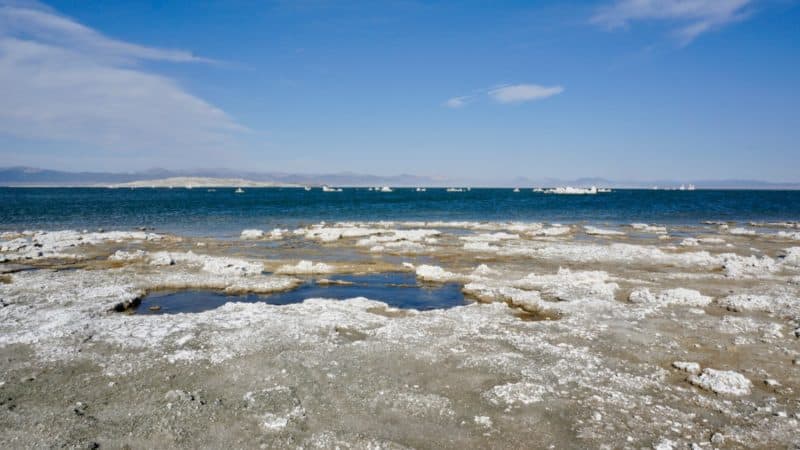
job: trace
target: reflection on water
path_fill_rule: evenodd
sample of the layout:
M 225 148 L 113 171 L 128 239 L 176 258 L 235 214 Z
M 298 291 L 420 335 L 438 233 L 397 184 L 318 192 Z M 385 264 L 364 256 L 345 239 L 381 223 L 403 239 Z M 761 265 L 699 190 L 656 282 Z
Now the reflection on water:
M 384 302 L 393 307 L 410 309 L 425 310 L 447 308 L 466 304 L 460 285 L 453 283 L 441 285 L 419 284 L 413 273 L 399 272 L 391 272 L 367 275 L 351 275 L 333 276 L 328 279 L 310 279 L 299 287 L 291 291 L 265 295 L 248 294 L 244 295 L 227 295 L 220 292 L 195 290 L 171 292 L 156 292 L 144 297 L 134 314 L 170 314 L 199 312 L 214 309 L 228 302 L 261 302 L 277 305 L 297 303 L 310 298 L 322 298 L 338 300 L 361 297 Z

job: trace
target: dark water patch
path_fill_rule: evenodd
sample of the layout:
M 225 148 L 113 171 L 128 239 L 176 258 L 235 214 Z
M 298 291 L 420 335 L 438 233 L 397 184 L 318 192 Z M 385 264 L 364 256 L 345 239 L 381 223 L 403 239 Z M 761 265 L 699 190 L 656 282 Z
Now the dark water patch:
M 250 303 L 261 302 L 276 305 L 285 305 L 299 303 L 310 298 L 323 298 L 337 300 L 361 297 L 384 302 L 395 308 L 425 310 L 449 308 L 466 304 L 460 285 L 455 283 L 440 285 L 418 284 L 413 273 L 397 272 L 376 274 L 332 276 L 326 279 L 310 279 L 299 287 L 290 291 L 266 295 L 253 294 L 231 295 L 215 291 L 201 291 L 195 290 L 171 292 L 155 292 L 148 295 L 133 310 L 134 314 L 169 314 L 201 312 L 217 308 L 229 302 L 241 302 Z
M 28 271 L 32 271 L 37 270 L 37 267 L 28 265 L 18 264 L 14 264 L 10 263 L 8 264 L 0 264 L 0 274 L 10 274 Z

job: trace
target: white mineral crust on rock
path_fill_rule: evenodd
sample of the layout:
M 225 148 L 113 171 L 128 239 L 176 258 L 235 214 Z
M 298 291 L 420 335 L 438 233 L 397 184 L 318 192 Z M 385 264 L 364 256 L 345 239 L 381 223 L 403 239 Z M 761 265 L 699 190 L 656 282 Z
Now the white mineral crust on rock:
M 302 260 L 293 266 L 289 264 L 280 266 L 275 272 L 281 274 L 323 274 L 330 273 L 334 270 L 332 266 L 321 262 L 315 264 L 311 261 L 306 260 Z
M 739 373 L 732 371 L 727 371 L 705 368 L 700 375 L 693 375 L 689 377 L 689 382 L 703 389 L 709 390 L 721 394 L 726 394 L 736 396 L 749 395 L 752 385 L 751 381 Z

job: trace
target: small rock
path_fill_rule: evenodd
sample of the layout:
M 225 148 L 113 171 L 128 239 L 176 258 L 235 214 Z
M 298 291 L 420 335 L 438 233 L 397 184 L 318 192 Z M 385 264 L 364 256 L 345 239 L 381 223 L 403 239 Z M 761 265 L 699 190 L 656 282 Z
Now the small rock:
M 728 371 L 705 368 L 700 375 L 691 375 L 687 380 L 692 384 L 701 388 L 720 394 L 737 395 L 735 396 L 749 395 L 752 383 L 744 376 L 734 371 Z
M 764 381 L 765 385 L 769 386 L 770 387 L 777 387 L 782 385 L 776 380 L 774 379 L 765 379 Z
M 724 443 L 725 441 L 725 437 L 721 433 L 717 432 L 711 436 L 710 442 L 715 445 L 720 445 Z
M 156 266 L 167 266 L 174 265 L 175 262 L 170 254 L 166 252 L 158 252 L 150 256 L 150 264 Z
M 259 239 L 263 238 L 264 234 L 264 230 L 254 229 L 246 229 L 241 232 L 240 238 L 244 240 L 252 240 Z
M 660 440 L 657 444 L 653 445 L 654 450 L 674 450 L 676 443 L 668 439 L 665 438 Z
M 638 304 L 649 303 L 653 303 L 656 301 L 656 297 L 646 288 L 635 288 L 629 295 L 629 302 Z
M 676 361 L 671 364 L 675 368 L 689 373 L 695 375 L 699 374 L 701 370 L 699 363 L 693 362 Z
M 478 425 L 479 425 L 485 428 L 491 428 L 493 424 L 493 423 L 490 417 L 486 416 L 475 416 L 474 418 L 474 422 Z
M 76 415 L 81 416 L 85 415 L 86 409 L 87 409 L 87 405 L 85 403 L 81 402 L 77 402 L 73 408 L 73 411 Z
M 194 401 L 194 396 L 190 393 L 186 392 L 182 390 L 169 390 L 165 395 L 165 399 L 171 402 L 180 401 L 187 402 Z

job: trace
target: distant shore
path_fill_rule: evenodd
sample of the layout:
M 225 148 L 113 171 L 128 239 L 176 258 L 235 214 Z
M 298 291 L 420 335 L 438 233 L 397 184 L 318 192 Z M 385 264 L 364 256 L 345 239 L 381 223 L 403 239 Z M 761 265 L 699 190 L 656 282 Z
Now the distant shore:
M 200 187 L 204 188 L 217 187 L 300 187 L 300 185 L 294 184 L 270 182 L 271 181 L 255 181 L 238 178 L 219 178 L 197 177 L 171 177 L 171 178 L 144 180 L 96 186 L 102 186 L 123 188 L 128 187 L 155 187 L 159 188 L 168 187 L 180 187 L 187 188 Z
M 23 183 L 5 184 L 0 187 L 23 188 L 227 188 L 248 187 L 252 188 L 265 187 L 303 187 L 303 185 L 268 181 L 256 181 L 239 178 L 218 178 L 196 177 L 171 177 L 171 178 L 139 180 L 121 183 L 88 183 L 84 184 L 67 182 L 43 183 Z

